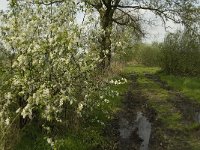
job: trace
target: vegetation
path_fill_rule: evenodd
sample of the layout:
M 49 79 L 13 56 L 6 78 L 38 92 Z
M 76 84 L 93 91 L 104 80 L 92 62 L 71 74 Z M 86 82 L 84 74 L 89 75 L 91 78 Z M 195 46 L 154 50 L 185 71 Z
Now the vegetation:
M 99 0 L 95 1 L 93 0 L 83 0 L 88 7 L 94 12 L 98 12 L 99 16 L 100 27 L 102 31 L 101 38 L 100 42 L 99 55 L 103 60 L 101 64 L 103 68 L 107 67 L 111 63 L 112 53 L 112 45 L 111 36 L 113 29 L 114 24 L 117 24 L 121 26 L 127 26 L 133 30 L 135 35 L 142 36 L 145 34 L 142 28 L 141 22 L 149 21 L 144 18 L 140 18 L 140 10 L 146 10 L 151 12 L 162 19 L 163 23 L 169 19 L 177 23 L 184 23 L 186 26 L 190 26 L 189 21 L 195 20 L 198 15 L 198 10 L 195 5 L 198 1 L 189 0 L 181 2 L 178 2 L 174 0 L 163 1 L 157 0 L 152 1 L 150 0 L 137 1 L 115 0 L 102 0 L 104 1 Z M 108 52 L 105 54 L 106 50 Z
M 161 52 L 160 48 L 160 44 L 156 43 L 148 44 L 140 43 L 142 44 L 137 44 L 134 49 L 135 53 L 133 55 L 133 60 L 134 60 L 139 64 L 140 64 L 151 67 L 153 66 L 156 67 L 160 65 L 160 50 Z
M 199 68 L 200 62 L 200 46 L 199 48 L 200 39 L 199 34 L 194 33 L 194 31 L 188 31 L 186 30 L 182 32 L 181 31 L 177 31 L 177 33 L 167 35 L 163 44 L 162 43 L 161 62 L 161 66 L 165 72 L 174 74 L 189 75 L 198 75 L 200 72 Z
M 14 144 L 7 141 L 13 130 L 21 130 L 27 125 L 37 123 L 38 128 L 43 128 L 47 141 L 52 147 L 56 146 L 56 139 L 59 133 L 55 131 L 64 128 L 68 131 L 74 131 L 78 130 L 80 124 L 81 118 L 87 118 L 87 114 L 92 114 L 94 108 L 100 103 L 105 103 L 104 99 L 97 98 L 101 96 L 104 90 L 110 90 L 104 86 L 107 81 L 103 81 L 100 76 L 97 76 L 96 67 L 101 61 L 94 52 L 81 46 L 83 43 L 76 44 L 81 34 L 75 21 L 76 7 L 73 1 L 67 1 L 60 5 L 43 5 L 33 4 L 29 2 L 15 1 L 10 2 L 10 11 L 2 17 L 3 24 L 1 28 L 3 34 L 1 35 L 2 41 L 5 47 L 13 56 L 10 67 L 12 69 L 6 69 L 6 74 L 11 75 L 5 82 L 1 91 L 1 112 L 1 146 L 8 148 Z M 77 50 L 81 48 L 86 52 L 81 53 Z
M 0 13 L 0 130 L 0 150 L 61 150 L 67 149 L 71 150 L 116 149 L 116 141 L 104 133 L 107 128 L 116 117 L 120 118 L 119 112 L 123 111 L 122 95 L 127 95 L 127 91 L 135 93 L 139 91 L 148 101 L 146 105 L 157 113 L 156 117 L 161 124 L 159 128 L 160 134 L 177 130 L 184 133 L 199 129 L 199 125 L 194 122 L 184 125 L 184 113 L 175 106 L 171 97 L 177 98 L 176 94 L 170 94 L 168 90 L 161 86 L 152 79 L 146 76 L 153 75 L 158 76 L 176 90 L 194 99 L 199 105 L 199 76 L 200 71 L 199 22 L 199 8 L 196 1 L 192 0 L 179 1 L 173 0 L 164 1 L 156 0 L 133 1 L 119 0 L 83 0 L 79 1 L 69 0 L 38 0 L 34 1 L 26 0 L 22 1 L 10 0 L 8 10 Z M 142 25 L 148 20 L 142 18 L 141 11 L 151 12 L 162 19 L 163 23 L 169 19 L 177 23 L 183 23 L 185 30 L 172 34 L 168 34 L 163 43 L 146 44 L 141 42 L 145 32 Z M 189 135 L 183 135 L 184 140 L 187 140 L 189 144 L 198 149 L 198 143 Z M 136 75 L 138 87 L 131 89 L 133 85 L 131 74 Z M 84 13 L 82 23 L 77 22 L 77 12 Z M 168 140 L 176 140 L 175 136 L 170 139 L 170 135 L 166 135 Z M 178 144 L 172 142 L 172 147 Z M 198 140 L 198 135 L 194 134 Z M 182 134 L 177 136 L 180 138 Z
M 155 137 L 158 143 L 159 141 L 159 146 L 151 147 L 153 149 L 163 149 L 172 150 L 176 147 L 180 147 L 180 149 L 188 149 L 195 150 L 199 149 L 199 142 L 195 139 L 199 139 L 198 133 L 196 133 L 200 128 L 199 123 L 191 121 L 186 123 L 186 117 L 194 117 L 191 109 L 195 109 L 195 106 L 190 107 L 188 105 L 191 101 L 186 102 L 182 101 L 181 105 L 187 109 L 185 113 L 181 111 L 183 109 L 177 106 L 179 102 L 175 101 L 180 98 L 176 96 L 176 92 L 170 92 L 166 89 L 162 87 L 162 84 L 147 77 L 146 74 L 153 76 L 158 75 L 160 76 L 160 78 L 168 81 L 170 86 L 175 89 L 186 94 L 184 90 L 184 93 L 181 88 L 185 88 L 186 86 L 180 80 L 184 78 L 162 74 L 159 73 L 160 69 L 155 67 L 135 66 L 129 66 L 125 68 L 125 72 L 133 73 L 138 75 L 137 84 L 138 82 L 138 88 L 133 90 L 133 94 L 135 90 L 136 91 L 140 90 L 142 95 L 146 98 L 146 107 L 151 110 L 149 113 L 153 111 L 156 115 L 154 119 L 156 120 L 156 124 L 154 126 L 154 131 L 152 136 L 156 136 Z M 191 92 L 199 91 L 200 87 L 198 82 L 196 85 L 191 87 L 187 86 L 187 90 Z M 187 81 L 188 81 L 187 85 L 192 85 L 197 79 L 187 77 Z M 193 95 L 187 95 L 191 98 L 199 98 L 197 93 Z M 188 144 L 183 144 L 182 142 L 186 142 Z M 171 132 L 175 132 L 175 134 L 171 134 Z M 200 104 L 200 101 L 197 102 Z M 150 115 L 152 114 L 147 114 Z
M 199 101 L 200 99 L 200 95 L 199 91 L 200 87 L 200 77 L 186 77 L 180 76 L 168 75 L 162 74 L 161 77 L 162 80 L 167 82 L 170 86 L 179 91 L 183 93 L 192 99 Z

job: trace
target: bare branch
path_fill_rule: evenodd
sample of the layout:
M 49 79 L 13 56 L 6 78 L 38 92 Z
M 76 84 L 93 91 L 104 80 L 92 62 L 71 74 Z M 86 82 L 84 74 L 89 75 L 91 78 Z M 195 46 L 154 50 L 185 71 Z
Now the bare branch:
M 163 13 L 166 11 L 164 10 L 159 9 L 161 8 L 155 8 L 148 6 L 150 7 L 144 7 L 139 5 L 135 6 L 130 6 L 132 5 L 128 6 L 118 5 L 114 5 L 111 7 L 124 8 L 137 9 L 149 10 L 158 12 Z
M 140 22 L 139 24 L 140 18 L 136 18 L 136 17 L 131 15 L 129 10 L 129 12 L 127 12 L 119 8 L 116 8 L 123 13 L 122 17 L 123 15 L 122 19 L 114 18 L 113 17 L 112 21 L 120 25 L 125 26 L 125 25 L 128 26 L 133 27 L 135 31 L 136 31 L 141 34 L 144 35 L 144 34 L 140 26 Z M 125 16 L 127 16 L 127 19 L 126 20 L 122 20 L 124 17 Z M 121 23 L 120 19 L 121 20 L 123 21 Z
M 103 4 L 107 7 L 108 7 L 108 2 L 107 4 L 105 0 L 101 0 Z
M 129 23 L 128 19 L 126 22 L 120 22 L 116 19 L 112 19 L 112 21 L 118 24 L 123 26 L 128 24 Z
M 91 2 L 88 0 L 83 0 L 86 4 L 90 5 L 96 9 L 96 10 L 100 10 L 102 7 L 102 2 L 95 2 L 95 4 Z
M 32 4 L 36 4 L 47 5 L 45 6 L 51 5 L 57 3 L 61 3 L 65 1 L 63 0 L 54 0 L 56 1 L 52 1 L 48 3 L 46 3 L 42 1 L 41 2 L 37 2 L 33 1 Z

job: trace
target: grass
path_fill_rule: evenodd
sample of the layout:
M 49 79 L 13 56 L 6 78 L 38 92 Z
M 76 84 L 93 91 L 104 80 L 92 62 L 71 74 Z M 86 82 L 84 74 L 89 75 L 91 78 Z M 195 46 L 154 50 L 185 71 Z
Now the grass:
M 129 65 L 125 67 L 123 71 L 123 73 L 136 73 L 140 75 L 145 74 L 143 73 L 148 73 L 153 74 L 161 70 L 160 69 L 159 67 L 148 67 L 140 65 L 138 66 Z
M 192 98 L 198 99 L 200 95 L 200 79 L 193 77 L 183 77 L 171 76 L 159 73 L 160 68 L 149 68 L 141 66 L 128 66 L 125 70 L 129 73 L 134 73 L 138 75 L 137 81 L 139 86 L 136 90 L 140 90 L 147 99 L 147 104 L 149 108 L 153 109 L 156 113 L 156 119 L 159 124 L 156 129 L 157 135 L 161 141 L 166 141 L 170 147 L 166 149 L 173 149 L 178 146 L 179 147 L 183 147 L 183 149 L 188 149 L 182 145 L 181 146 L 182 141 L 186 142 L 191 150 L 196 150 L 200 149 L 200 145 L 198 139 L 200 138 L 196 134 L 196 132 L 200 127 L 198 123 L 194 123 L 186 124 L 183 122 L 184 119 L 182 114 L 179 109 L 176 108 L 173 103 L 170 102 L 169 99 L 172 95 L 166 90 L 161 87 L 156 83 L 149 79 L 144 76 L 144 73 L 153 74 L 159 74 L 162 80 L 165 80 L 172 87 L 178 91 L 182 92 L 186 95 Z M 169 134 L 174 133 L 176 134 Z
M 160 74 L 161 79 L 167 82 L 170 86 L 186 95 L 187 96 L 192 98 L 193 99 L 198 101 L 199 103 L 200 101 L 200 78 L 198 77 L 185 77 L 170 75 Z
M 175 130 L 181 127 L 180 121 L 181 117 L 181 115 L 177 109 L 172 104 L 168 102 L 169 95 L 167 91 L 163 89 L 157 84 L 150 80 L 142 76 L 141 75 L 138 79 L 139 87 L 142 92 L 143 95 L 148 99 L 147 102 L 150 108 L 154 109 L 157 113 L 157 119 L 161 121 L 161 122 L 165 127 L 167 129 L 171 129 Z
M 44 136 L 41 129 L 37 127 L 37 125 L 35 124 L 31 124 L 33 125 L 29 125 L 21 131 L 20 136 L 21 136 L 18 143 L 14 149 L 15 150 L 45 150 L 43 149 L 47 150 L 51 150 L 51 147 L 49 146 L 44 138 Z
M 161 80 L 165 81 L 172 87 L 176 90 L 181 92 L 187 96 L 191 98 L 200 102 L 200 77 L 186 77 L 171 75 L 167 75 L 163 73 L 159 73 L 161 69 L 158 67 L 148 67 L 140 65 L 141 66 L 132 66 L 130 65 L 126 67 L 125 66 L 124 73 L 137 73 L 137 74 L 142 76 L 145 73 L 152 74 L 156 74 L 160 76 Z
M 165 81 L 172 87 L 176 90 L 181 92 L 187 96 L 191 98 L 200 102 L 200 77 L 186 77 L 171 75 L 167 75 L 163 73 L 158 73 L 159 77 L 160 75 L 161 80 Z M 155 74 L 158 72 L 160 72 L 160 68 L 158 67 L 154 67 L 138 66 L 130 66 L 130 65 L 124 68 L 124 73 L 136 73 L 139 75 L 143 75 L 144 73 Z
M 130 65 L 124 68 L 124 73 L 135 73 L 142 76 L 143 75 L 146 73 L 151 74 L 156 74 L 157 72 L 161 79 L 161 80 L 166 81 L 169 85 L 170 86 L 176 90 L 181 92 L 187 96 L 191 98 L 200 102 L 200 77 L 186 77 L 171 75 L 167 75 L 163 73 L 159 73 L 160 72 L 160 68 L 158 67 L 148 67 L 140 65 L 141 66 L 132 66 Z
M 167 129 L 171 129 L 175 130 L 181 127 L 180 120 L 181 119 L 181 115 L 177 109 L 170 103 L 168 101 L 169 95 L 167 90 L 163 89 L 157 84 L 144 76 L 145 73 L 152 74 L 156 74 L 159 70 L 160 72 L 160 68 L 156 67 L 135 66 L 129 66 L 125 68 L 125 72 L 128 73 L 134 73 L 138 75 L 138 77 L 137 81 L 139 85 L 139 89 L 142 93 L 148 100 L 147 101 L 148 106 L 155 110 L 157 113 L 157 117 L 165 127 Z
M 91 149 L 97 145 L 97 144 L 102 143 L 102 138 L 98 130 L 90 129 L 85 129 L 83 130 L 77 134 L 78 133 L 74 133 L 66 132 L 67 134 L 63 137 L 59 137 L 57 143 L 57 149 L 62 150 L 86 150 Z M 52 149 L 49 144 L 48 145 L 44 137 L 43 131 L 36 126 L 38 125 L 31 125 L 24 128 L 26 129 L 22 131 L 21 136 L 20 142 L 16 145 L 15 150 L 52 150 Z

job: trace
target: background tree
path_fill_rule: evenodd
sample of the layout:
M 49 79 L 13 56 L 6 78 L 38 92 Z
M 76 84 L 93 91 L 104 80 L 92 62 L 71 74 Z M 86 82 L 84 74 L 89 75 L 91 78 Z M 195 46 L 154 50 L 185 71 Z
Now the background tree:
M 195 30 L 188 30 L 187 28 L 183 31 L 177 31 L 177 32 L 173 34 L 169 34 L 165 37 L 165 41 L 161 45 L 161 65 L 162 69 L 166 72 L 170 74 L 189 75 L 198 75 L 200 72 L 199 68 L 200 64 L 200 35 L 198 32 L 198 30 L 194 31 Z
M 189 21 L 193 20 L 195 17 L 200 16 L 196 8 L 197 6 L 194 4 L 198 4 L 198 0 L 186 0 L 182 1 L 176 0 L 170 0 L 166 1 L 158 0 L 82 0 L 88 7 L 92 7 L 96 11 L 98 12 L 100 21 L 100 25 L 104 32 L 102 34 L 100 42 L 101 44 L 101 49 L 99 53 L 100 56 L 103 60 L 101 64 L 102 68 L 104 68 L 110 65 L 112 52 L 111 51 L 111 39 L 110 39 L 112 31 L 113 25 L 115 23 L 122 25 L 129 25 L 134 28 L 136 32 L 143 33 L 141 26 L 138 26 L 138 22 L 143 21 L 148 22 L 140 14 L 142 10 L 149 11 L 160 17 L 165 24 L 167 20 L 171 20 L 177 23 L 182 23 L 187 25 Z

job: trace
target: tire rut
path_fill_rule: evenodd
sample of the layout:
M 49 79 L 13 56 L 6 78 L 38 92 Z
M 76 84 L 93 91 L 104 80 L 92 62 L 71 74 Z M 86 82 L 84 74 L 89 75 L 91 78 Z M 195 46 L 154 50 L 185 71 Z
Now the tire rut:
M 195 122 L 200 123 L 200 103 L 199 103 L 192 99 L 177 91 L 171 87 L 165 82 L 160 79 L 159 76 L 154 75 L 150 74 L 145 74 L 145 78 L 146 77 L 151 80 L 158 84 L 160 87 L 168 91 L 170 98 L 167 100 L 171 103 L 178 109 L 179 109 L 182 114 L 185 121 L 186 122 L 190 123 L 194 123 Z
M 144 98 L 139 90 L 132 90 L 138 88 L 137 77 L 135 74 L 130 74 L 128 77 L 131 82 L 131 86 L 130 84 L 128 91 L 125 94 L 123 100 L 123 107 L 121 113 L 120 111 L 118 116 L 119 118 L 118 122 L 119 126 L 118 130 L 120 134 L 118 138 L 119 140 L 118 146 L 118 150 L 148 150 L 151 132 L 151 124 L 146 116 L 143 115 L 147 114 L 151 114 L 150 113 L 146 113 L 147 109 L 146 108 L 146 101 L 145 96 Z

